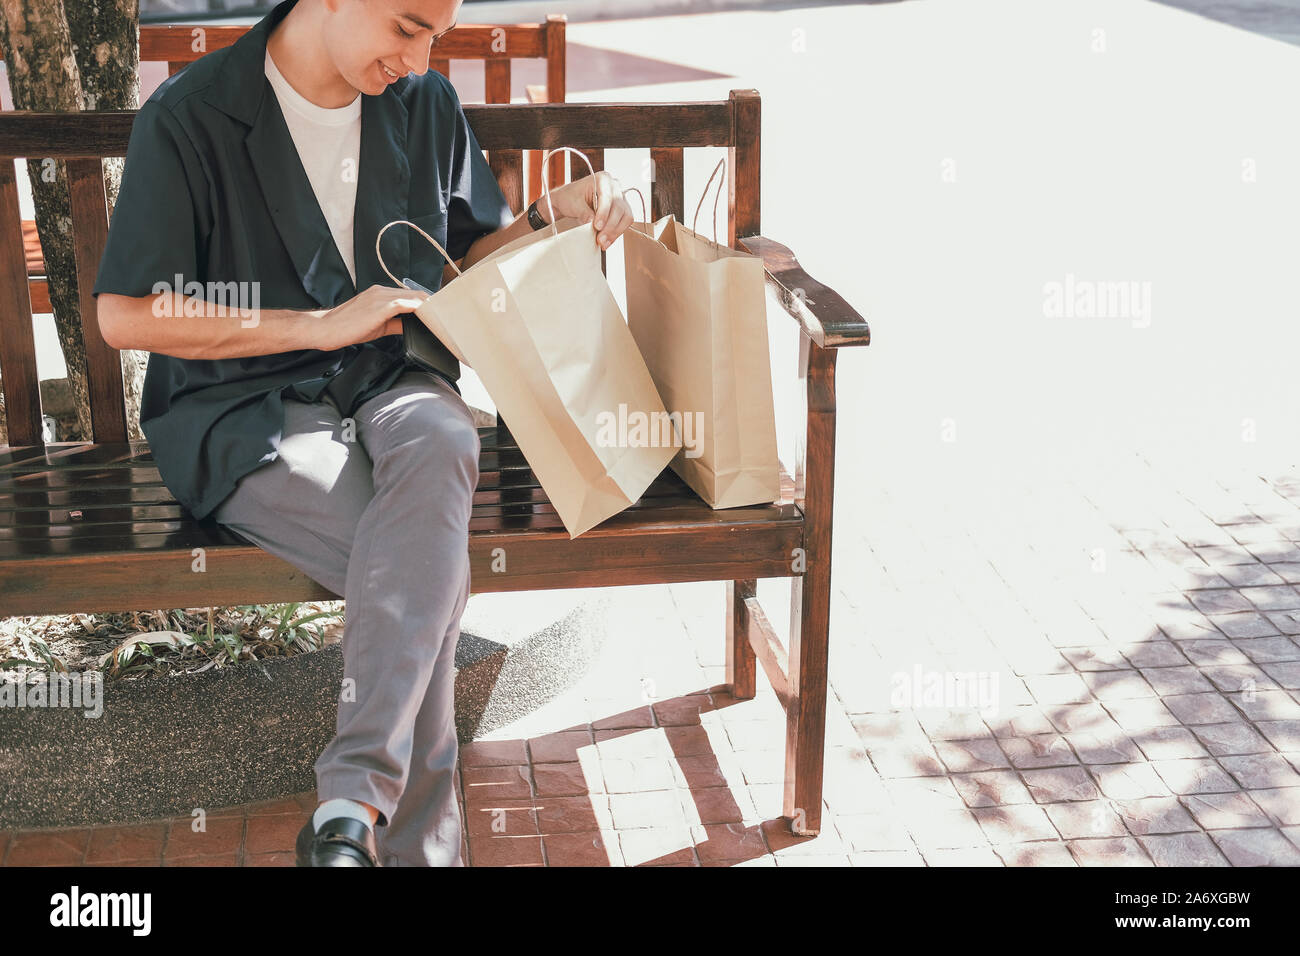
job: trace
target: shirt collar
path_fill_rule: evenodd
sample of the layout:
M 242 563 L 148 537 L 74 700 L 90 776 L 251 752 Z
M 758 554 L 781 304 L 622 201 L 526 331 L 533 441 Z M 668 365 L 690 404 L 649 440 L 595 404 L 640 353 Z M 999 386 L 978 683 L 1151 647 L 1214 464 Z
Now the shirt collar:
M 407 109 L 403 96 L 411 77 L 402 77 L 376 96 L 362 94 L 362 125 L 354 225 L 355 285 L 347 270 L 305 172 L 264 68 L 268 35 L 298 1 L 284 0 L 233 44 L 204 99 L 250 128 L 243 140 L 278 231 L 306 292 L 322 307 L 332 308 L 373 284 L 392 285 L 375 256 L 375 237 L 386 222 L 407 218 L 411 168 L 407 156 Z M 409 269 L 409 235 L 398 241 L 391 237 L 410 230 L 391 230 L 385 237 L 385 261 L 396 275 L 401 276 Z

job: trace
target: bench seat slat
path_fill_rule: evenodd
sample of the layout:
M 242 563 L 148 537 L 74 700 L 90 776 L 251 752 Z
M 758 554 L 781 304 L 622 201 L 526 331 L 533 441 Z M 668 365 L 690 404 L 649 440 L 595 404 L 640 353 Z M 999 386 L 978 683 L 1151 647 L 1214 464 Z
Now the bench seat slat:
M 129 553 L 138 550 L 137 539 L 150 535 L 167 535 L 191 529 L 199 533 L 194 543 L 185 547 L 216 545 L 210 525 L 177 518 L 169 520 L 103 523 L 84 528 L 73 525 L 48 525 L 0 529 L 0 563 L 41 555 L 75 553 L 93 554 L 105 552 L 107 542 L 115 542 L 111 550 Z M 696 508 L 684 503 L 677 507 L 648 509 L 640 513 L 630 511 L 614 517 L 600 526 L 602 533 L 624 537 L 635 537 L 651 532 L 671 530 L 679 536 L 677 548 L 691 547 L 690 541 L 696 534 L 720 528 L 762 524 L 800 522 L 799 512 L 793 504 L 770 507 L 766 509 L 728 509 L 728 513 L 714 512 L 703 514 Z M 567 536 L 562 521 L 547 504 L 534 511 L 517 514 L 489 514 L 471 517 L 470 534 L 503 534 L 515 532 L 547 532 Z M 594 530 L 573 542 L 578 547 Z
M 18 506 L 34 507 L 43 502 L 53 505 L 83 507 L 140 501 L 139 493 L 147 490 L 154 501 L 175 501 L 163 483 L 156 466 L 135 458 L 114 463 L 78 465 L 41 462 L 0 471 L 0 517 L 7 508 Z M 475 494 L 523 495 L 540 490 L 541 485 L 518 453 L 487 451 L 480 455 L 480 475 Z M 651 498 L 668 494 L 689 494 L 683 481 L 670 470 L 665 470 L 648 488 L 643 497 Z M 789 500 L 792 496 L 792 479 L 782 472 L 783 494 Z
M 182 519 L 92 525 L 91 529 L 52 525 L 27 528 L 33 535 L 22 536 L 23 529 L 5 529 L 0 535 L 0 562 L 22 563 L 26 559 L 54 554 L 134 554 L 141 539 L 151 536 L 193 535 L 192 544 L 183 545 L 183 552 L 200 545 L 207 549 L 222 543 L 214 538 L 218 528 Z M 667 509 L 652 509 L 639 515 L 629 510 L 601 525 L 603 535 L 637 537 L 651 532 L 672 531 L 679 537 L 678 548 L 693 546 L 684 540 L 704 532 L 755 525 L 800 523 L 800 513 L 795 505 L 774 506 L 766 510 L 730 509 L 727 515 L 714 512 L 701 521 L 701 512 L 684 505 Z M 506 535 L 519 532 L 544 532 L 569 538 L 555 511 L 538 511 L 531 514 L 475 516 L 468 521 L 471 535 Z M 580 551 L 593 529 L 571 543 Z
M 0 486 L 0 528 L 28 523 L 31 515 L 42 514 L 50 521 L 64 521 L 68 511 L 81 510 L 84 514 L 83 524 L 93 522 L 101 512 L 118 511 L 124 508 L 172 508 L 176 516 L 182 515 L 182 508 L 162 482 L 158 480 L 138 483 L 107 485 L 99 484 L 76 488 L 6 489 Z M 473 504 L 510 506 L 548 501 L 545 493 L 537 483 L 501 486 L 481 481 L 473 496 Z M 666 474 L 651 485 L 643 495 L 639 505 L 662 504 L 671 498 L 692 498 L 674 475 Z M 793 501 L 793 480 L 785 474 L 782 481 L 782 501 Z
M 250 545 L 211 519 L 196 522 L 164 486 L 145 442 L 131 442 L 63 443 L 47 446 L 0 446 L 0 614 L 53 613 L 63 599 L 85 612 L 112 609 L 114 589 L 130 592 L 140 581 L 125 575 L 122 559 L 143 555 L 186 583 L 169 592 L 166 580 L 154 581 L 157 593 L 175 593 L 173 607 L 231 602 L 211 595 L 196 575 L 175 575 L 178 561 L 188 566 L 193 548 L 238 550 L 244 563 L 268 560 L 282 565 L 270 575 L 291 589 L 296 569 Z M 478 555 L 475 574 L 492 576 L 482 590 L 558 587 L 577 576 L 589 585 L 679 581 L 788 574 L 789 553 L 803 540 L 803 515 L 793 501 L 794 481 L 782 472 L 782 499 L 772 504 L 713 511 L 673 471 L 665 470 L 637 503 L 573 541 L 516 446 L 497 443 L 496 427 L 481 428 L 481 471 L 470 520 L 471 555 Z M 118 581 L 97 597 L 93 586 L 88 593 L 75 569 Z M 505 576 L 492 571 L 492 548 L 505 547 L 513 566 Z M 233 603 L 259 599 L 245 595 Z
M 696 537 L 729 534 L 766 527 L 801 528 L 802 516 L 794 504 L 786 504 L 750 509 L 733 509 L 705 514 L 691 505 L 645 511 L 642 515 L 626 511 L 572 541 L 554 512 L 517 515 L 493 515 L 471 518 L 471 537 L 487 536 L 502 541 L 523 534 L 553 534 L 575 553 L 583 551 L 589 543 L 604 536 L 635 541 L 650 535 L 672 533 L 678 549 L 690 550 Z M 42 527 L 42 533 L 31 538 L 12 534 L 0 535 L 0 579 L 32 559 L 54 555 L 80 554 L 86 557 L 109 555 L 121 557 L 142 551 L 173 550 L 183 559 L 193 546 L 213 547 L 242 542 L 219 524 L 179 519 L 108 523 L 85 529 Z M 750 555 L 736 561 L 741 565 L 758 555 Z M 785 556 L 786 572 L 789 576 L 789 555 Z M 0 596 L 0 616 L 6 613 Z
M 0 475 L 15 467 L 24 467 L 41 460 L 51 463 L 67 464 L 84 462 L 101 463 L 113 461 L 124 461 L 136 458 L 151 462 L 152 458 L 143 442 L 133 441 L 122 443 L 57 442 L 42 445 L 0 445 Z
M 572 541 L 553 513 L 475 518 L 471 521 L 470 551 L 475 592 L 660 583 L 789 576 L 791 553 L 804 543 L 803 516 L 792 503 L 715 513 L 700 501 L 676 507 L 625 512 Z M 79 612 L 92 613 L 137 609 L 140 593 L 149 593 L 151 605 L 162 607 L 221 606 L 337 597 L 286 562 L 239 539 L 218 524 L 187 519 L 137 522 L 130 533 L 111 533 L 105 524 L 93 535 L 45 536 L 37 540 L 0 538 L 0 616 Z M 193 548 L 206 550 L 206 572 L 189 574 Z M 508 559 L 505 574 L 494 569 L 501 548 Z
M 128 525 L 137 530 L 142 523 L 160 521 L 175 525 L 184 522 L 197 523 L 175 502 L 142 503 L 133 502 L 90 508 L 0 508 L 0 541 L 23 539 L 38 540 L 43 537 L 86 536 L 106 533 L 106 529 Z M 624 511 L 634 522 L 683 521 L 699 524 L 738 523 L 748 520 L 769 520 L 794 514 L 788 509 L 793 503 L 788 500 L 768 505 L 740 507 L 714 511 L 690 494 L 664 494 L 656 497 L 644 497 Z M 553 505 L 536 490 L 528 501 L 502 501 L 496 492 L 487 493 L 481 501 L 476 494 L 470 520 L 484 522 L 495 517 L 542 516 L 558 521 Z M 70 519 L 68 511 L 81 510 L 84 518 Z M 617 523 L 616 516 L 606 520 L 610 527 Z
M 94 550 L 71 545 L 59 552 L 8 562 L 0 545 L 0 615 L 17 615 L 138 610 L 141 592 L 149 595 L 151 607 L 223 606 L 339 598 L 286 562 L 253 545 L 215 544 L 207 531 L 193 526 L 188 530 L 150 535 L 149 547 L 140 547 L 141 539 L 99 539 Z M 697 529 L 684 549 L 680 529 L 669 525 L 637 536 L 591 532 L 572 542 L 563 530 L 481 533 L 470 536 L 470 554 L 475 593 L 556 588 L 591 587 L 790 576 L 790 552 L 803 545 L 802 520 Z M 190 573 L 192 547 L 207 547 L 206 572 Z M 506 573 L 493 572 L 494 549 L 504 548 L 507 558 Z
M 152 463 L 153 458 L 146 442 L 137 439 L 125 442 L 57 442 L 44 445 L 0 445 L 0 473 L 14 465 L 29 463 L 46 455 L 50 460 L 64 464 L 75 458 L 78 463 L 89 462 L 131 462 Z M 500 449 L 519 450 L 512 437 L 499 442 L 495 424 L 478 428 L 481 450 L 486 452 Z

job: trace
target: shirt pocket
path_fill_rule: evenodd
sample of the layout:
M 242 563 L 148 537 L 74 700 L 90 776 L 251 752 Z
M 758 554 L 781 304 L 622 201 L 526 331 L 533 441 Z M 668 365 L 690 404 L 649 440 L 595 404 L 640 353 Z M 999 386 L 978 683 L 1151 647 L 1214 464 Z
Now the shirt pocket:
M 420 233 L 412 229 L 408 229 L 410 236 L 410 277 L 428 288 L 436 290 L 439 286 L 443 270 L 449 260 Z M 423 215 L 410 217 L 410 221 L 434 239 L 445 249 L 447 245 L 447 214 L 444 209 Z

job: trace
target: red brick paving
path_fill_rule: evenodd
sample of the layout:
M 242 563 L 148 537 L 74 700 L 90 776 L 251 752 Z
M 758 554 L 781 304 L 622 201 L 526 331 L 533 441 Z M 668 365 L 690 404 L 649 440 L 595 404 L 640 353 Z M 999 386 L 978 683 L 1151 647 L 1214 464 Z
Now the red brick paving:
M 703 727 L 686 723 L 714 710 L 720 699 L 734 704 L 727 695 L 700 694 L 617 713 L 598 729 L 589 724 L 522 739 L 480 741 L 462 748 L 459 777 L 470 865 L 483 866 L 684 866 L 749 864 L 768 856 L 782 822 L 754 822 L 754 800 L 743 780 L 730 779 L 720 769 L 719 758 L 737 766 L 729 753 L 716 754 Z M 293 866 L 296 835 L 317 803 L 314 790 L 289 797 L 209 811 L 203 818 L 177 817 L 143 823 L 0 833 L 0 857 L 6 865 Z M 621 780 L 655 779 L 655 789 L 604 794 L 600 766 L 618 766 Z M 672 722 L 654 727 L 633 726 L 644 718 Z M 781 847 L 811 840 L 792 836 L 776 841 Z M 601 746 L 610 756 L 587 760 Z
M 1300 478 L 1256 488 L 1268 510 L 1285 513 L 1289 538 L 1257 561 L 1249 548 L 1181 548 L 1170 530 L 1116 530 L 1097 523 L 1090 531 L 1126 561 L 1146 559 L 1164 580 L 1158 590 L 1144 577 L 1109 578 L 1132 586 L 1108 596 L 1100 589 L 1072 608 L 1068 584 L 1039 577 L 1032 561 L 999 552 L 996 565 L 1007 576 L 997 603 L 978 590 L 992 584 L 973 555 L 955 592 L 945 595 L 928 572 L 889 590 L 888 576 L 873 572 L 856 586 L 880 598 L 878 637 L 866 644 L 847 628 L 832 649 L 822 833 L 814 838 L 795 836 L 782 816 L 785 723 L 761 674 L 757 699 L 738 702 L 717 683 L 720 640 L 721 585 L 690 585 L 641 589 L 630 600 L 699 617 L 678 643 L 653 647 L 680 669 L 693 659 L 700 683 L 644 705 L 640 681 L 651 664 L 615 640 L 579 686 L 551 703 L 563 713 L 583 712 L 587 719 L 559 719 L 546 706 L 507 733 L 462 747 L 459 780 L 470 866 L 647 866 L 1184 865 L 1300 865 L 1300 716 L 1300 637 L 1284 634 L 1239 638 L 1217 629 L 1237 623 L 1197 608 L 1227 606 L 1242 587 L 1255 600 L 1300 605 L 1300 592 L 1273 581 L 1300 579 Z M 208 812 L 198 833 L 190 818 L 0 834 L 3 865 L 293 865 L 293 841 L 317 800 L 308 793 Z M 982 636 L 917 621 L 920 593 L 951 616 L 953 599 L 970 602 L 993 621 L 977 661 L 1001 668 L 999 712 L 898 706 L 884 695 L 891 670 L 906 673 L 911 656 L 938 661 Z M 907 529 L 879 526 L 876 543 L 903 569 L 916 566 Z M 1245 526 L 1206 520 L 1184 535 L 1199 542 Z M 642 644 L 660 627 L 648 614 Z M 690 609 L 708 595 L 710 615 Z M 907 588 L 919 589 L 913 603 L 899 602 Z M 914 651 L 924 633 L 932 649 Z

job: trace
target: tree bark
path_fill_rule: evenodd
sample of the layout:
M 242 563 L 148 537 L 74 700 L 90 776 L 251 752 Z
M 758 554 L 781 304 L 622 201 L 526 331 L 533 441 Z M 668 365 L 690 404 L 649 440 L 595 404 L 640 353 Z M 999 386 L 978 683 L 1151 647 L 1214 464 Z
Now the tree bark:
M 64 0 L 71 41 L 79 71 L 85 110 L 138 110 L 140 93 L 138 32 L 139 26 L 139 0 Z M 129 439 L 144 439 L 139 427 L 139 408 L 148 352 L 123 349 L 121 358 Z M 104 160 L 105 186 L 109 215 L 115 206 L 123 168 L 123 157 L 111 157 Z
M 87 109 L 137 109 L 139 104 L 138 53 L 138 0 L 75 0 L 65 8 L 63 0 L 0 0 L 0 52 L 4 56 L 14 108 L 70 113 Z M 33 157 L 27 159 L 38 233 L 44 255 L 56 330 L 67 368 L 69 385 L 76 409 L 75 433 L 59 436 L 61 440 L 91 440 L 92 434 L 71 224 L 69 191 L 65 163 L 51 158 Z M 122 357 L 130 438 L 141 438 L 138 425 L 139 396 L 147 353 L 124 351 Z M 115 204 L 121 177 L 122 158 L 114 157 L 104 163 L 108 210 Z M 93 274 L 81 279 L 93 283 Z

